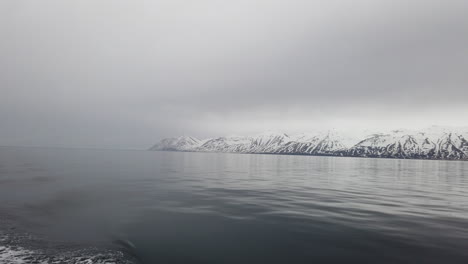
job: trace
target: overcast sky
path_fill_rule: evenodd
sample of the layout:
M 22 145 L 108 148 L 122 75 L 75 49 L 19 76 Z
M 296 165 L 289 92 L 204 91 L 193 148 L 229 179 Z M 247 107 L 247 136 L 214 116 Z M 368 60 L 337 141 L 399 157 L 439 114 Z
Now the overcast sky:
M 192 135 L 200 137 L 235 134 L 241 135 L 271 130 L 294 132 L 331 128 L 346 130 L 358 129 L 417 128 L 434 125 L 468 126 L 468 1 L 430 0 L 246 0 L 82 1 L 34 1 L 4 0 L 0 5 L 0 145 L 71 146 L 92 147 L 147 148 L 162 137 L 181 135 Z

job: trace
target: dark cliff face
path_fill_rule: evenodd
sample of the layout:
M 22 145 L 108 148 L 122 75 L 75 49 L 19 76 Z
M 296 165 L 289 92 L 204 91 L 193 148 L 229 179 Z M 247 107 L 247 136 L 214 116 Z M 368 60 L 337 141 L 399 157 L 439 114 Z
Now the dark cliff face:
M 393 131 L 389 133 L 381 133 L 352 138 L 341 135 L 335 132 L 331 132 L 314 135 L 300 135 L 296 136 L 279 133 L 269 133 L 251 137 L 221 137 L 212 139 L 202 140 L 191 137 L 184 137 L 164 139 L 149 150 L 184 151 L 213 152 L 244 153 L 284 154 L 299 155 L 341 156 L 356 157 L 390 158 L 411 159 L 468 160 L 468 132 L 452 131 L 445 129 L 423 131 Z

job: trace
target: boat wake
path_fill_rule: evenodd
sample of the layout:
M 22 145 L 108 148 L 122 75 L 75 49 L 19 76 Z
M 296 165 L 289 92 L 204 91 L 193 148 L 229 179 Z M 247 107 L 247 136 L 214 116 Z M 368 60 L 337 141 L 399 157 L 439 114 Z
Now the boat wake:
M 125 252 L 113 249 L 106 249 L 94 247 L 80 248 L 75 246 L 55 245 L 48 245 L 48 242 L 42 241 L 29 235 L 9 234 L 0 234 L 0 263 L 5 264 L 30 263 L 51 264 L 57 263 L 84 264 L 134 264 L 135 262 Z M 42 243 L 44 247 L 37 246 Z

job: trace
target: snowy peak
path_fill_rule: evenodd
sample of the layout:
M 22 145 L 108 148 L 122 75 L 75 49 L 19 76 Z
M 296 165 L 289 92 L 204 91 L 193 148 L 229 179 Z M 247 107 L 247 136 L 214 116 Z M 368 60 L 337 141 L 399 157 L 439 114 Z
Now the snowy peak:
M 284 133 L 268 132 L 253 136 L 241 136 L 223 137 L 201 140 L 191 137 L 183 137 L 164 139 L 154 146 L 150 150 L 216 152 L 243 153 L 258 153 L 281 154 L 339 156 L 362 157 L 399 158 L 433 159 L 468 160 L 468 128 L 460 128 L 430 127 L 424 130 L 417 131 L 407 130 L 396 130 L 385 133 L 369 133 L 365 136 L 359 136 L 343 133 L 333 130 L 323 132 L 289 135 Z
M 196 138 L 188 136 L 180 136 L 182 137 L 173 138 L 169 138 L 161 140 L 159 143 L 150 148 L 150 150 L 154 150 L 173 151 L 191 150 L 195 147 L 202 143 L 201 142 L 200 140 Z
M 459 133 L 453 133 L 446 129 L 439 128 L 435 129 L 432 128 L 424 131 L 393 131 L 387 134 L 376 134 L 360 142 L 349 150 L 349 154 L 353 156 L 379 157 L 410 158 L 439 159 L 468 159 L 468 144 L 465 136 Z
M 250 152 L 255 153 L 273 153 L 279 148 L 286 143 L 290 141 L 290 139 L 288 135 L 283 133 L 276 133 L 268 132 L 259 135 L 253 138 L 251 144 L 250 148 Z
M 208 139 L 200 146 L 194 149 L 196 151 L 220 152 L 239 152 L 243 153 L 248 151 L 247 146 L 251 144 L 252 139 L 248 137 L 218 137 L 220 138 Z

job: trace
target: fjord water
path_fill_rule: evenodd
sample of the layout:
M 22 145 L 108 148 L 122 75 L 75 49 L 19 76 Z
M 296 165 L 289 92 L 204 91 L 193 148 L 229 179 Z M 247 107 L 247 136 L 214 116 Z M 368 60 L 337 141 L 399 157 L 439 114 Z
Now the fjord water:
M 100 150 L 92 150 L 2 147 L 0 151 L 0 216 L 16 226 L 14 230 L 21 230 L 60 243 L 78 243 L 82 245 L 116 245 L 115 241 L 126 241 L 129 251 L 144 263 L 468 263 L 468 162 L 266 155 Z

